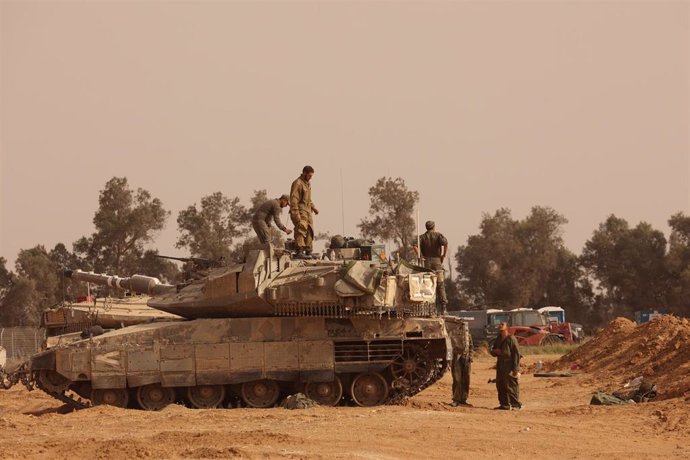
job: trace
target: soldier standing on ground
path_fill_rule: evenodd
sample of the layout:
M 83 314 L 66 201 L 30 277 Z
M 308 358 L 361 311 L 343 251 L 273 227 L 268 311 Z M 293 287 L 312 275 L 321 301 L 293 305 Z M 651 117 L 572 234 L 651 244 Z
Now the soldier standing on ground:
M 292 231 L 286 228 L 281 221 L 280 216 L 282 209 L 289 205 L 289 197 L 283 194 L 280 198 L 269 200 L 261 204 L 257 209 L 252 219 L 252 226 L 262 244 L 268 243 L 270 239 L 270 234 L 271 220 L 273 220 L 278 228 L 289 235 Z
M 448 302 L 445 288 L 443 263 L 448 250 L 448 241 L 443 235 L 435 230 L 435 223 L 432 221 L 427 221 L 425 225 L 427 232 L 419 236 L 419 244 L 421 248 L 421 256 L 423 260 L 423 267 L 435 270 L 437 277 L 437 295 L 438 299 L 437 303 L 443 308 L 443 314 L 446 314 L 446 310 Z M 413 248 L 418 258 L 420 257 L 420 248 L 417 247 L 417 243 L 414 241 Z
M 509 327 L 507 322 L 501 322 L 499 326 L 499 334 L 492 343 L 491 348 L 491 354 L 497 357 L 496 372 L 496 386 L 500 405 L 494 409 L 505 410 L 509 410 L 513 409 L 518 410 L 522 408 L 522 404 L 519 399 L 520 353 L 517 339 L 509 333 Z
M 300 256 L 305 256 L 311 254 L 314 236 L 313 221 L 312 213 L 319 214 L 318 210 L 315 206 L 311 198 L 311 188 L 310 181 L 314 173 L 314 169 L 310 166 L 305 166 L 300 176 L 292 183 L 290 195 L 290 216 L 292 221 L 295 226 L 295 240 Z
M 453 382 L 452 383 L 452 406 L 466 406 L 471 407 L 472 405 L 467 402 L 469 391 L 473 344 L 468 323 L 453 317 L 446 317 L 446 323 L 452 346 L 452 354 L 451 370 Z

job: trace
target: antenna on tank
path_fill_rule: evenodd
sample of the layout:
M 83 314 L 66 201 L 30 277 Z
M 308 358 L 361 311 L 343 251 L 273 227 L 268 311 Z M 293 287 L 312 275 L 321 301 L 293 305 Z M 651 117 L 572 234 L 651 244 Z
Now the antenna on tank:
M 419 221 L 419 207 L 417 207 L 416 221 L 417 245 L 417 261 L 418 265 L 422 265 L 422 259 L 420 241 L 419 230 L 420 232 Z
M 341 189 L 341 201 L 342 223 L 342 235 L 345 236 L 345 218 L 344 197 L 344 188 L 343 171 L 341 167 L 340 171 Z

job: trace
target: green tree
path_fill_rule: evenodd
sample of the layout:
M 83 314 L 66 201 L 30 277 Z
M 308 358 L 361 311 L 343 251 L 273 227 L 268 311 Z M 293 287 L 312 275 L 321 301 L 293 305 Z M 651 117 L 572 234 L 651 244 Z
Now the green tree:
M 241 205 L 238 197 L 230 199 L 218 191 L 202 198 L 198 207 L 195 203 L 179 213 L 177 220 L 178 228 L 181 233 L 175 246 L 179 248 L 186 248 L 192 256 L 214 259 L 223 257 L 229 260 L 232 254 L 232 246 L 235 239 L 244 236 L 248 233 L 248 223 L 251 219 L 248 209 Z
M 644 308 L 667 306 L 668 274 L 667 270 L 666 251 L 667 242 L 663 233 L 652 228 L 648 223 L 642 222 L 632 229 L 626 220 L 611 215 L 599 227 L 585 244 L 580 260 L 583 267 L 587 269 L 589 274 L 599 282 L 606 304 L 614 314 L 629 314 L 633 311 Z
M 401 177 L 395 179 L 383 177 L 378 179 L 375 185 L 369 189 L 370 202 L 369 217 L 362 219 L 358 226 L 364 237 L 377 239 L 385 241 L 392 241 L 396 244 L 398 253 L 403 259 L 410 260 L 415 256 L 411 248 L 415 237 L 416 229 L 414 211 L 419 200 L 419 192 L 409 190 L 405 182 Z
M 2 294 L 0 300 L 0 324 L 7 326 L 39 326 L 42 312 L 60 301 L 61 290 L 60 279 L 57 267 L 43 246 L 39 245 L 30 249 L 24 249 L 19 252 L 15 266 L 16 273 L 7 272 L 3 258 L 0 270 L 0 281 Z
M 12 281 L 11 285 L 3 297 L 0 312 L 0 324 L 5 327 L 26 326 L 36 327 L 40 325 L 41 300 L 39 296 L 36 283 L 34 280 L 24 277 L 18 277 Z
M 576 257 L 565 248 L 562 239 L 562 227 L 567 221 L 563 216 L 551 208 L 535 206 L 524 220 L 514 220 L 509 209 L 498 209 L 493 215 L 484 214 L 480 227 L 480 233 L 469 237 L 466 245 L 459 246 L 456 257 L 460 290 L 468 297 L 471 304 L 498 306 L 506 308 L 527 307 L 539 307 L 548 304 L 562 305 L 566 308 L 582 308 L 581 301 L 578 291 L 581 287 Z
M 142 256 L 145 244 L 151 242 L 157 232 L 163 229 L 169 212 L 164 209 L 161 201 L 151 196 L 150 192 L 141 188 L 132 191 L 125 177 L 113 177 L 106 184 L 99 197 L 99 206 L 93 220 L 96 230 L 91 237 L 83 237 L 74 244 L 75 252 L 85 259 L 99 272 L 113 272 L 122 276 L 124 266 L 136 271 L 136 259 Z
M 34 282 L 36 305 L 41 311 L 57 304 L 60 299 L 60 290 L 61 286 L 57 264 L 51 259 L 44 246 L 38 245 L 33 248 L 20 250 L 16 263 L 16 271 L 19 277 L 29 279 Z
M 669 246 L 666 261 L 666 267 L 668 274 L 668 305 L 673 312 L 685 316 L 690 316 L 690 218 L 683 213 L 677 213 L 670 218 L 668 223 L 672 230 L 669 240 Z

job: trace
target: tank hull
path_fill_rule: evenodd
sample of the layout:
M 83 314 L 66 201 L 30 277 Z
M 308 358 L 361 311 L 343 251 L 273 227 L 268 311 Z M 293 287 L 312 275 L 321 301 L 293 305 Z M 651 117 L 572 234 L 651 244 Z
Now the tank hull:
M 408 318 L 404 319 L 268 317 L 208 319 L 135 325 L 44 352 L 32 358 L 31 367 L 42 389 L 61 394 L 71 390 L 97 403 L 102 402 L 92 395 L 113 394 L 122 396 L 108 400 L 116 405 L 138 401 L 142 388 L 159 388 L 159 392 L 176 391 L 175 399 L 198 393 L 199 388 L 221 392 L 225 396 L 214 405 L 227 405 L 229 395 L 235 395 L 248 406 L 265 407 L 267 399 L 247 397 L 247 391 L 264 392 L 263 385 L 288 395 L 304 388 L 328 393 L 344 387 L 343 396 L 325 398 L 330 406 L 350 400 L 359 405 L 381 404 L 400 394 L 413 394 L 440 377 L 446 366 L 448 342 L 443 320 L 438 318 Z M 144 397 L 143 408 L 151 408 Z

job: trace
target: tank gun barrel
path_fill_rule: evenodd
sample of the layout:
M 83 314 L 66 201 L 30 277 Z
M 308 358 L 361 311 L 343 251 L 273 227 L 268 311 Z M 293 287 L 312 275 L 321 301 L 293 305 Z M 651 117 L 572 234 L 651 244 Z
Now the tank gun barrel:
M 134 275 L 130 277 L 122 277 L 86 272 L 79 270 L 68 270 L 63 274 L 67 277 L 77 281 L 87 282 L 110 287 L 129 290 L 140 294 L 157 295 L 176 290 L 176 286 L 162 283 L 158 278 L 141 275 Z

